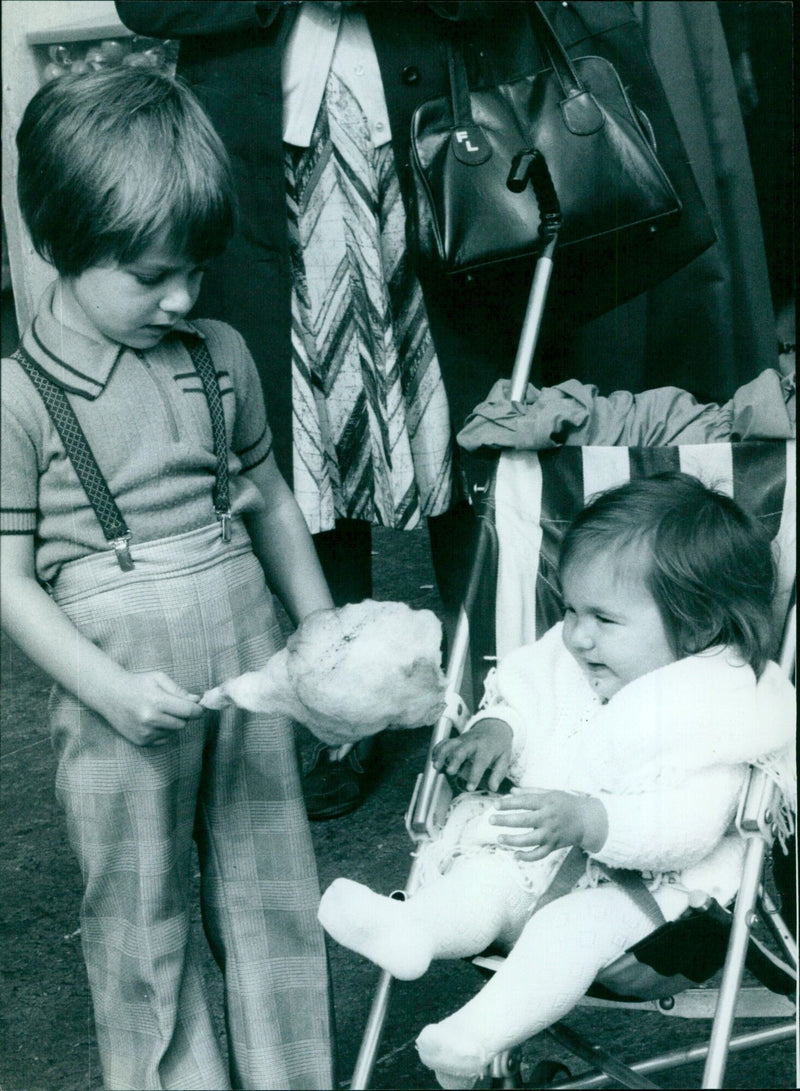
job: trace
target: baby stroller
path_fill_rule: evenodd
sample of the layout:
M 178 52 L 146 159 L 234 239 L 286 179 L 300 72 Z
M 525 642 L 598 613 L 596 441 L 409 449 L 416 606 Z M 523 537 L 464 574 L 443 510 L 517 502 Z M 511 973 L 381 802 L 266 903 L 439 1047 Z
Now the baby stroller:
M 794 443 L 782 441 L 654 446 L 568 446 L 541 452 L 518 450 L 474 464 L 470 471 L 470 494 L 481 524 L 472 571 L 447 665 L 448 706 L 433 731 L 425 772 L 419 774 L 405 822 L 415 844 L 428 840 L 442 822 L 452 797 L 451 785 L 429 760 L 436 745 L 464 726 L 482 691 L 483 679 L 496 659 L 520 644 L 538 638 L 562 616 L 554 574 L 562 532 L 587 497 L 635 477 L 679 468 L 734 496 L 766 523 L 778 549 L 779 575 L 775 599 L 776 657 L 789 675 L 794 671 L 795 506 Z M 775 840 L 776 788 L 755 768 L 740 801 L 737 824 L 747 846 L 740 887 L 732 912 L 703 897 L 682 918 L 658 928 L 603 972 L 581 1004 L 713 1020 L 708 1041 L 626 1064 L 560 1021 L 545 1031 L 569 1054 L 589 1063 L 575 1078 L 561 1061 L 541 1063 L 521 1081 L 519 1049 L 497 1056 L 491 1070 L 492 1087 L 655 1087 L 648 1075 L 704 1059 L 703 1087 L 721 1087 L 729 1053 L 790 1039 L 795 1033 L 797 946 L 769 891 L 764 869 Z M 508 397 L 511 405 L 524 399 L 557 238 L 557 227 L 538 262 Z M 381 973 L 350 1087 L 368 1088 L 387 1013 L 392 977 Z M 741 1016 L 774 1020 L 767 1028 L 733 1036 L 734 1019 Z M 493 973 L 500 956 L 488 952 L 472 960 L 482 973 Z M 401 898 L 413 893 L 419 881 L 415 859 L 404 891 L 392 895 Z M 752 935 L 756 920 L 763 920 L 772 942 L 768 947 Z M 701 987 L 721 971 L 718 988 Z M 742 986 L 745 968 L 758 984 Z

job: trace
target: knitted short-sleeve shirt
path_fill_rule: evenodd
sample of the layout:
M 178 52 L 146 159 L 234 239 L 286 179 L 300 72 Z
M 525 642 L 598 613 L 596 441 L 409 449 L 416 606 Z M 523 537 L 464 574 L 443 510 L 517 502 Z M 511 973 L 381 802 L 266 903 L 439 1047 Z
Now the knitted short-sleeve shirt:
M 95 341 L 55 319 L 52 287 L 45 295 L 34 320 L 21 341 L 30 355 L 65 391 L 135 543 L 162 539 L 215 522 L 212 494 L 216 463 L 208 405 L 186 344 L 191 337 L 204 338 L 217 372 L 226 424 L 232 513 L 239 514 L 260 509 L 264 501 L 255 485 L 242 474 L 268 458 L 272 444 L 259 377 L 243 338 L 227 324 L 215 321 L 183 322 L 152 350 L 135 351 L 100 337 Z M 2 360 L 0 534 L 35 534 L 36 574 L 41 581 L 53 581 L 64 563 L 110 548 L 38 392 L 15 359 Z

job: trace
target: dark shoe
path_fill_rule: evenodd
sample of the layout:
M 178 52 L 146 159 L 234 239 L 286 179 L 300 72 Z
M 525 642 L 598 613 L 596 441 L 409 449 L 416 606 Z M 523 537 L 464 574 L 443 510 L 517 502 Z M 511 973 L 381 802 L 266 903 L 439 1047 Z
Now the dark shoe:
M 302 784 L 307 816 L 313 820 L 331 819 L 342 816 L 356 809 L 363 801 L 369 790 L 369 772 L 376 745 L 375 740 L 370 738 L 361 741 L 340 761 L 331 761 L 331 750 L 323 743 L 318 743 L 313 752 L 309 766 L 302 776 Z

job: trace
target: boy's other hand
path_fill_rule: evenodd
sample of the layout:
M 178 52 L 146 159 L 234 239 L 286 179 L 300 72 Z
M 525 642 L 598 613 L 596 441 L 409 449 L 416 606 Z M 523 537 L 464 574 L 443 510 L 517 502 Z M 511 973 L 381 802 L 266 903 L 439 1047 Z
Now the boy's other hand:
M 455 775 L 464 767 L 468 767 L 466 789 L 474 792 L 486 772 L 490 770 L 487 787 L 491 791 L 496 792 L 508 773 L 511 761 L 511 752 L 513 737 L 510 726 L 502 720 L 487 718 L 479 721 L 459 738 L 447 740 L 436 747 L 432 756 L 434 766 L 440 771 Z
M 127 672 L 124 685 L 119 688 L 116 695 L 116 707 L 105 714 L 114 729 L 135 745 L 144 747 L 164 745 L 175 732 L 184 728 L 189 721 L 203 716 L 206 712 L 198 703 L 200 697 L 188 693 L 163 671 L 138 673 Z

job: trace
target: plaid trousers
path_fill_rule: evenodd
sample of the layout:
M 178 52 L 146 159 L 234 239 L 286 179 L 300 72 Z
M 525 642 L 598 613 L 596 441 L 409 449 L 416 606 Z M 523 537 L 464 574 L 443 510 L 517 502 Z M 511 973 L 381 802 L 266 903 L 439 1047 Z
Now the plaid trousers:
M 51 729 L 58 760 L 56 791 L 66 812 L 69 838 L 80 862 L 85 888 L 81 912 L 83 949 L 93 1000 L 105 1085 L 119 1089 L 328 1088 L 332 1086 L 328 976 L 323 935 L 315 917 L 319 896 L 313 850 L 300 788 L 291 723 L 284 717 L 228 709 L 191 722 L 163 747 L 136 747 L 70 694 L 57 686 L 51 699 Z M 133 547 L 134 571 L 123 573 L 108 553 L 64 566 L 51 593 L 80 631 L 130 671 L 163 670 L 190 692 L 198 694 L 232 676 L 260 667 L 282 643 L 272 601 L 243 525 L 235 519 L 231 543 L 223 542 L 217 525 Z M 224 975 L 228 1060 L 223 1059 L 199 962 L 190 942 L 192 839 L 197 841 L 200 862 L 202 919 L 209 945 Z

